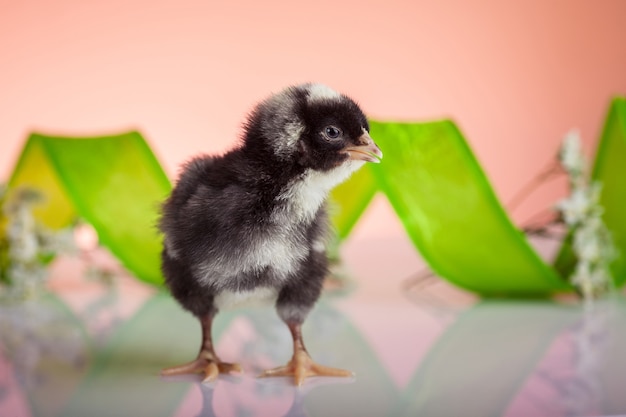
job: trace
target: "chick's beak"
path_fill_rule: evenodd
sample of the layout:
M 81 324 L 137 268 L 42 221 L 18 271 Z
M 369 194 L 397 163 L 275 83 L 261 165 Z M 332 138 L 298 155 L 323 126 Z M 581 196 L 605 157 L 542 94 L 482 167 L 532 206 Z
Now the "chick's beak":
M 374 142 L 367 131 L 363 130 L 363 134 L 359 137 L 358 141 L 359 145 L 347 147 L 344 151 L 348 154 L 351 160 L 366 161 L 368 162 L 379 163 L 383 156 L 382 151 Z

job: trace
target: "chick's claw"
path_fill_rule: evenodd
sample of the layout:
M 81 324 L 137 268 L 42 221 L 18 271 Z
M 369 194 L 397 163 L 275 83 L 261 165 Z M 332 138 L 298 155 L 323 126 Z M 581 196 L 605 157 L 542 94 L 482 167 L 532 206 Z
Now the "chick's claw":
M 301 386 L 306 378 L 316 376 L 341 377 L 350 377 L 354 374 L 349 371 L 325 366 L 315 363 L 311 358 L 306 351 L 302 350 L 296 352 L 290 361 L 284 366 L 279 367 L 263 372 L 259 377 L 293 376 L 295 385 Z
M 197 359 L 189 363 L 164 369 L 161 371 L 161 375 L 165 376 L 169 376 L 191 374 L 201 373 L 204 374 L 203 382 L 210 382 L 216 380 L 219 374 L 242 373 L 242 369 L 240 365 L 235 363 L 229 363 L 214 359 L 208 359 L 204 357 L 198 357 Z

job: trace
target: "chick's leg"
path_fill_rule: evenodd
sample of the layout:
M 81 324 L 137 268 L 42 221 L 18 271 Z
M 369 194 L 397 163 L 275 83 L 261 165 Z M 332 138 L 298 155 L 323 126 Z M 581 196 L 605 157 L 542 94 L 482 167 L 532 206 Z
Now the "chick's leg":
M 290 361 L 284 366 L 276 368 L 263 372 L 259 377 L 284 376 L 293 376 L 296 385 L 301 386 L 306 377 L 317 376 L 347 377 L 354 375 L 349 371 L 320 365 L 314 362 L 306 350 L 302 337 L 301 328 L 301 323 L 291 322 L 287 322 L 293 338 L 293 355 Z
M 237 364 L 223 362 L 217 357 L 213 346 L 211 330 L 213 318 L 213 314 L 206 314 L 200 318 L 202 329 L 202 341 L 199 353 L 195 360 L 185 364 L 168 368 L 162 370 L 161 374 L 165 376 L 180 375 L 194 373 L 203 373 L 204 377 L 203 382 L 209 382 L 215 380 L 220 373 L 242 372 L 241 367 Z

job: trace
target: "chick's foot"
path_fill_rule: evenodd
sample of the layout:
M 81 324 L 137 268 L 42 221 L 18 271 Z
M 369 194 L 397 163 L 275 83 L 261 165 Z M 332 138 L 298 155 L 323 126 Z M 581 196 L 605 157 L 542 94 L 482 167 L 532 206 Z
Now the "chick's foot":
M 226 374 L 234 372 L 239 373 L 243 373 L 240 364 L 223 362 L 214 355 L 208 352 L 201 352 L 197 359 L 185 364 L 164 369 L 161 371 L 161 375 L 166 376 L 182 375 L 187 374 L 201 373 L 204 375 L 203 382 L 210 382 L 216 380 L 219 374 Z
M 301 349 L 295 351 L 291 360 L 284 366 L 279 367 L 263 372 L 259 377 L 293 376 L 295 385 L 301 386 L 307 377 L 318 376 L 341 377 L 349 377 L 354 375 L 351 371 L 344 370 L 325 366 L 315 363 L 306 351 Z

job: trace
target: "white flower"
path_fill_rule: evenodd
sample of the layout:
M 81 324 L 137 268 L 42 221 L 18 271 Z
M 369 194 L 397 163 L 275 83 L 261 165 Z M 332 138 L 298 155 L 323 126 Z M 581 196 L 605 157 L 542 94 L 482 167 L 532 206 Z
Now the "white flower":
M 64 233 L 55 232 L 45 229 L 42 225 L 38 224 L 33 214 L 34 206 L 42 200 L 40 194 L 30 189 L 19 189 L 12 193 L 10 199 L 4 198 L 0 203 L 0 209 L 6 225 L 2 246 L 3 253 L 2 276 L 7 278 L 7 283 L 0 283 L 0 299 L 5 300 L 25 300 L 42 291 L 47 273 L 45 260 L 70 246 L 74 235 L 69 230 Z
M 7 235 L 10 240 L 20 240 L 26 235 L 33 235 L 36 230 L 35 220 L 29 208 L 25 206 L 21 206 L 13 210 L 8 211 L 9 224 L 7 230 Z
M 575 251 L 579 259 L 574 272 L 569 280 L 580 289 L 585 299 L 590 300 L 595 296 L 602 293 L 610 288 L 610 284 L 612 276 L 608 266 L 607 260 L 603 255 L 602 245 L 598 244 L 594 244 L 594 248 L 589 250 L 596 251 L 595 253 L 591 254 L 586 258 L 584 253 Z
M 585 174 L 585 160 L 581 150 L 580 133 L 576 130 L 571 130 L 565 137 L 559 155 L 560 162 L 569 176 L 571 193 L 569 197 L 560 201 L 556 206 L 573 238 L 573 251 L 577 259 L 577 263 L 573 273 L 570 277 L 570 281 L 580 289 L 586 303 L 591 303 L 594 298 L 606 292 L 611 288 L 612 278 L 610 268 L 610 262 L 616 257 L 616 252 L 611 235 L 602 220 L 603 209 L 600 203 L 601 184 L 597 182 L 590 183 Z
M 594 294 L 594 270 L 592 265 L 590 262 L 583 260 L 579 260 L 576 266 L 575 271 L 570 278 L 571 282 L 579 288 L 582 293 L 584 298 L 588 300 L 592 299 Z
M 581 261 L 585 261 L 594 262 L 600 259 L 602 251 L 600 241 L 596 233 L 592 229 L 581 227 L 574 233 L 574 249 Z
M 583 173 L 585 169 L 585 161 L 582 152 L 580 133 L 577 129 L 572 129 L 564 137 L 559 154 L 559 158 L 564 168 L 574 177 L 575 177 Z
M 9 256 L 14 260 L 20 262 L 32 262 L 36 260 L 39 250 L 37 239 L 35 235 L 29 235 L 25 234 L 27 235 L 20 236 L 19 240 L 12 241 L 9 250 Z
M 601 188 L 600 183 L 594 183 L 588 187 L 578 187 L 573 190 L 571 195 L 567 198 L 562 200 L 557 204 L 556 208 L 562 212 L 565 223 L 570 226 L 574 226 L 579 224 L 591 214 L 599 211 L 601 213 L 602 209 L 598 204 Z
M 572 283 L 578 285 L 583 285 L 590 282 L 591 270 L 592 270 L 591 263 L 588 261 L 579 260 L 576 266 L 576 268 L 570 279 L 571 279 Z
M 608 263 L 613 260 L 616 254 L 613 246 L 611 237 L 609 232 L 599 216 L 594 216 L 583 221 L 579 227 L 575 229 L 573 243 L 575 251 L 579 259 L 592 262 L 603 262 Z
M 22 263 L 14 262 L 8 267 L 8 274 L 11 279 L 12 284 L 6 292 L 6 296 L 11 299 L 21 300 L 30 298 L 33 296 L 38 294 L 43 288 L 43 284 L 45 280 L 47 272 L 44 266 L 38 263 L 27 265 Z
M 36 225 L 35 220 L 29 208 L 25 205 L 14 207 L 9 211 L 7 233 L 7 237 L 9 241 L 9 256 L 14 261 L 27 263 L 35 261 L 39 252 L 39 244 L 36 232 Z
M 40 241 L 40 251 L 47 254 L 53 254 L 62 253 L 73 254 L 77 252 L 77 250 L 74 238 L 74 231 L 70 228 L 62 229 L 58 231 L 54 231 L 40 227 L 39 233 Z

